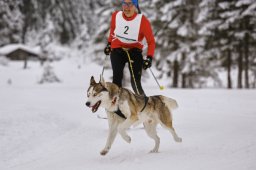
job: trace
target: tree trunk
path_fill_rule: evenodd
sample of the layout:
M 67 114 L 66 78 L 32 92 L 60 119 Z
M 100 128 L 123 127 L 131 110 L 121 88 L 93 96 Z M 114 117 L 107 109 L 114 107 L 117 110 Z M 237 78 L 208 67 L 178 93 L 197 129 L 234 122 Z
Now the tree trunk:
M 177 88 L 178 87 L 178 83 L 179 71 L 179 63 L 176 59 L 174 62 L 173 73 L 173 87 Z
M 249 36 L 247 32 L 244 39 L 244 52 L 245 64 L 244 68 L 245 72 L 245 88 L 249 89 L 250 88 L 249 85 Z
M 242 75 L 243 69 L 243 52 L 241 46 L 242 48 L 242 42 L 240 42 L 240 44 L 238 46 L 238 54 L 239 52 L 238 61 L 238 80 L 237 84 L 238 82 L 237 86 L 239 89 L 243 88 L 243 82 L 242 84 L 243 80 L 242 82 L 243 78 L 243 73 Z
M 190 88 L 194 88 L 194 83 L 193 82 L 195 81 L 193 81 L 195 77 L 191 71 L 188 75 L 188 87 Z
M 228 82 L 227 87 L 228 89 L 232 89 L 232 85 L 231 74 L 231 63 L 232 65 L 231 56 L 231 51 L 229 48 L 227 51 L 227 84 Z
M 26 22 L 25 22 L 22 30 L 21 41 L 22 44 L 25 44 L 26 40 L 26 35 L 28 26 Z
M 187 79 L 187 75 L 188 74 L 184 73 L 182 75 L 182 88 L 187 88 L 186 79 Z
M 27 69 L 27 59 L 28 61 L 27 56 L 24 56 L 24 67 L 22 68 Z

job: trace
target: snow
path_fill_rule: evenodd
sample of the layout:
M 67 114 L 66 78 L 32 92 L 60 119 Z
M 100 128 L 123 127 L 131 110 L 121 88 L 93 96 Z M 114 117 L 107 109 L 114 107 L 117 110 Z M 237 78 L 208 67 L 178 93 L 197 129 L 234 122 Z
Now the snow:
M 256 7 L 256 2 L 255 2 L 249 6 L 241 15 L 244 16 L 248 15 L 249 16 L 254 16 L 255 15 Z
M 251 4 L 255 2 L 254 0 L 239 0 L 241 1 L 237 1 L 236 6 L 237 7 L 241 7 L 242 5 L 246 5 Z
M 151 76 L 143 85 L 147 95 L 162 94 L 176 99 L 180 107 L 173 113 L 174 125 L 178 135 L 183 138 L 183 144 L 175 143 L 170 135 L 165 129 L 158 127 L 158 131 L 161 141 L 159 153 L 148 153 L 153 147 L 153 141 L 149 138 L 141 127 L 131 128 L 128 132 L 132 138 L 131 144 L 127 144 L 119 135 L 116 139 L 110 152 L 104 157 L 99 154 L 100 150 L 104 147 L 107 135 L 108 125 L 106 120 L 97 119 L 97 114 L 105 116 L 104 110 L 100 109 L 96 114 L 92 114 L 90 109 L 85 107 L 86 93 L 91 75 L 98 79 L 103 67 L 92 64 L 78 66 L 78 62 L 70 59 L 66 59 L 58 62 L 51 63 L 57 76 L 61 79 L 63 83 L 45 84 L 41 85 L 37 83 L 43 73 L 43 69 L 38 62 L 29 62 L 29 69 L 23 70 L 23 62 L 11 62 L 6 66 L 0 66 L 0 139 L 0 170 L 80 170 L 84 169 L 101 170 L 109 169 L 114 170 L 118 169 L 126 170 L 130 169 L 143 170 L 168 169 L 191 170 L 231 170 L 254 170 L 256 166 L 256 138 L 255 134 L 256 128 L 256 109 L 255 102 L 256 90 L 241 90 L 207 89 L 197 90 L 167 89 L 160 91 Z M 104 74 L 105 80 L 110 81 L 111 70 L 106 70 Z M 160 85 L 169 83 L 160 80 Z M 13 80 L 11 84 L 6 82 Z
M 181 36 L 188 36 L 189 32 L 188 26 L 189 25 L 185 24 L 183 25 L 177 30 L 177 34 Z

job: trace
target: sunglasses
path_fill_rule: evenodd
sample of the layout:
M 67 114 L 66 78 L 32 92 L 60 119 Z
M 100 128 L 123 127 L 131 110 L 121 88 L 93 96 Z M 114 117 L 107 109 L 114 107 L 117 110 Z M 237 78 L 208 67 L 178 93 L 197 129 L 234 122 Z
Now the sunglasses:
M 131 2 L 126 2 L 122 1 L 122 6 L 127 7 L 132 7 L 134 4 Z

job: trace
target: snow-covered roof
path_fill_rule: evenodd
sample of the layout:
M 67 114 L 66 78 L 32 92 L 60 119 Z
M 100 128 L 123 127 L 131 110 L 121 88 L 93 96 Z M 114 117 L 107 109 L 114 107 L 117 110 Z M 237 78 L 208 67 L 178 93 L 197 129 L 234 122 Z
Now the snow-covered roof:
M 23 44 L 11 44 L 1 47 L 0 48 L 0 55 L 7 55 L 12 52 L 18 49 L 21 49 L 28 52 L 33 54 L 40 55 L 41 51 L 39 46 L 35 47 L 31 47 Z

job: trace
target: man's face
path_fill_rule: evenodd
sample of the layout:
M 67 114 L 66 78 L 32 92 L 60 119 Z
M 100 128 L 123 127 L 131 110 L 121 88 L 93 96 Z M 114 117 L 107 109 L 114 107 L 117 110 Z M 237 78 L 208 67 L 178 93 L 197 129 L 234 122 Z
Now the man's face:
M 136 8 L 134 4 L 133 4 L 131 0 L 123 0 L 122 2 L 122 6 L 124 14 L 128 17 L 129 17 L 133 16 L 136 10 Z

